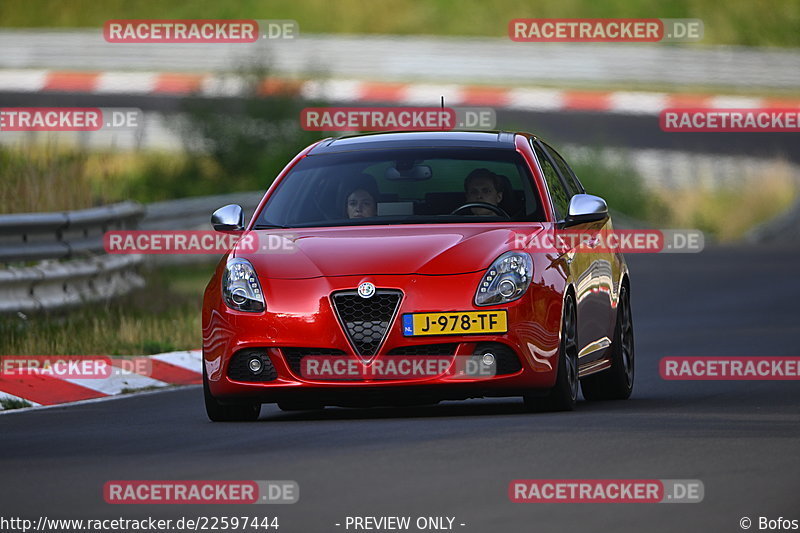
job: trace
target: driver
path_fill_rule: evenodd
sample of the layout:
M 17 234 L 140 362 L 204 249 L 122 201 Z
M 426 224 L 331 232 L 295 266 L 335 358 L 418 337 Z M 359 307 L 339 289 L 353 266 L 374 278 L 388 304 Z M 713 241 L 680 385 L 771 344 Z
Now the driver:
M 472 171 L 466 178 L 464 182 L 465 194 L 467 203 L 480 202 L 498 206 L 503 197 L 501 177 L 485 168 L 480 168 Z M 472 207 L 471 212 L 475 215 L 496 215 L 498 214 L 486 208 Z

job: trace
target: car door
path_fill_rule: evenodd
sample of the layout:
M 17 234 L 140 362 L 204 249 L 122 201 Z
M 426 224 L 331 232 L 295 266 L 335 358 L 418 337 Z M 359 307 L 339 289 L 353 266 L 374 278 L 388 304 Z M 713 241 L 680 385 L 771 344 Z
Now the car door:
M 602 250 L 596 251 L 590 247 L 583 246 L 580 251 L 571 253 L 571 271 L 574 276 L 574 284 L 576 292 L 578 323 L 578 336 L 581 365 L 602 357 L 610 342 L 608 331 L 608 323 L 611 310 L 608 289 L 611 283 L 609 258 Z M 541 164 L 553 198 L 554 206 L 559 220 L 564 220 L 571 197 L 585 192 L 582 186 L 566 163 L 555 150 L 538 140 L 533 145 Z M 571 226 L 569 230 L 584 231 L 591 231 L 603 229 L 606 221 L 601 221 Z

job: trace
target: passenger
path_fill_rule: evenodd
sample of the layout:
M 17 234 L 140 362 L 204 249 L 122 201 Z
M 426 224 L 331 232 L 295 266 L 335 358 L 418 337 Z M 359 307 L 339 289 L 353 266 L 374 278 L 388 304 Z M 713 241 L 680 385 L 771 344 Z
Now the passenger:
M 356 182 L 351 186 L 350 191 L 345 198 L 345 208 L 347 217 L 351 219 L 358 218 L 375 217 L 377 214 L 377 204 L 378 192 L 373 177 L 366 174 L 362 174 L 357 177 Z

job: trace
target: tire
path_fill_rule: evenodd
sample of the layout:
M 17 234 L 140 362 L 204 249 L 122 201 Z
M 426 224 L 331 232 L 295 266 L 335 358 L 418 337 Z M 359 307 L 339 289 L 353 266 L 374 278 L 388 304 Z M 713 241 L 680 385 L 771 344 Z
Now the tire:
M 203 365 L 203 381 L 204 399 L 207 416 L 212 422 L 237 422 L 254 421 L 258 419 L 260 414 L 261 403 L 248 403 L 233 405 L 224 405 L 219 403 L 212 395 L 208 384 L 208 379 L 204 362 Z
M 538 412 L 545 411 L 569 411 L 574 410 L 577 401 L 578 389 L 578 354 L 577 331 L 577 319 L 575 303 L 571 294 L 564 299 L 564 309 L 562 319 L 561 335 L 558 359 L 558 368 L 556 382 L 553 388 L 544 396 L 537 396 L 533 393 L 524 397 L 525 406 L 530 411 Z
M 628 288 L 623 285 L 620 294 L 614 337 L 611 348 L 611 367 L 601 372 L 581 379 L 581 387 L 584 398 L 589 401 L 621 400 L 628 399 L 632 393 L 634 380 L 634 342 L 633 325 Z

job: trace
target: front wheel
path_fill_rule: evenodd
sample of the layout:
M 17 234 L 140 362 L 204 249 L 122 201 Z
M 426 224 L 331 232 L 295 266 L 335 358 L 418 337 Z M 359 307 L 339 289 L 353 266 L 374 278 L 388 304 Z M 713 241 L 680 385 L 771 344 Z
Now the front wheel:
M 628 289 L 623 285 L 621 289 L 617 311 L 617 318 L 613 342 L 611 348 L 611 368 L 587 377 L 581 380 L 581 386 L 584 398 L 589 401 L 616 400 L 621 400 L 629 398 L 632 392 L 634 379 L 634 344 L 633 327 L 629 293 Z
M 261 403 L 248 403 L 232 405 L 227 405 L 221 404 L 212 396 L 208 383 L 208 379 L 205 367 L 205 362 L 203 362 L 203 385 L 205 406 L 208 418 L 214 422 L 256 421 L 260 416 Z
M 543 397 L 538 397 L 532 394 L 524 396 L 524 401 L 527 409 L 533 411 L 570 411 L 575 408 L 578 392 L 578 359 L 577 320 L 575 304 L 572 296 L 568 295 L 564 301 L 560 345 L 558 357 L 558 368 L 556 382 L 553 388 Z

